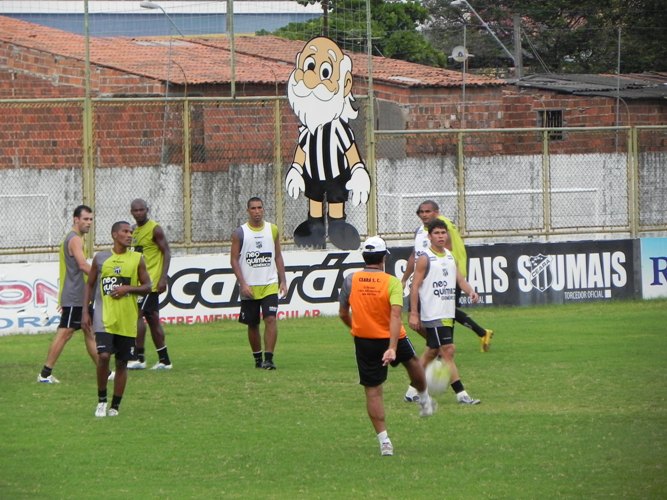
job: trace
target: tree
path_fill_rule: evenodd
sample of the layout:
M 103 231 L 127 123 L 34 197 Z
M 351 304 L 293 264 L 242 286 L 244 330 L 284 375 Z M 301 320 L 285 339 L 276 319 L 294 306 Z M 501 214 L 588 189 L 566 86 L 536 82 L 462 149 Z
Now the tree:
M 659 71 L 667 68 L 667 11 L 662 0 L 543 0 L 539 2 L 532 0 L 469 0 L 473 7 L 508 49 L 513 50 L 513 35 L 512 14 L 520 14 L 523 61 L 531 72 L 554 72 L 587 73 L 616 72 L 620 31 L 621 72 Z M 465 26 L 466 46 L 475 56 L 470 63 L 471 68 L 508 67 L 512 62 L 475 16 L 465 7 L 453 7 L 449 0 L 425 0 L 425 4 L 431 15 L 431 21 L 423 32 L 433 45 L 448 54 L 455 45 L 461 45 Z
M 370 0 L 372 16 L 371 25 L 371 38 L 373 46 L 373 54 L 429 65 L 443 67 L 446 63 L 446 57 L 426 39 L 418 29 L 427 22 L 429 15 L 427 9 L 420 3 L 411 0 L 404 2 L 386 2 L 382 0 Z M 292 23 L 275 31 L 274 35 L 292 39 L 306 40 L 313 37 L 323 35 L 335 40 L 342 48 L 352 51 L 367 51 L 366 0 L 295 0 L 303 4 L 321 3 L 324 16 L 302 23 Z

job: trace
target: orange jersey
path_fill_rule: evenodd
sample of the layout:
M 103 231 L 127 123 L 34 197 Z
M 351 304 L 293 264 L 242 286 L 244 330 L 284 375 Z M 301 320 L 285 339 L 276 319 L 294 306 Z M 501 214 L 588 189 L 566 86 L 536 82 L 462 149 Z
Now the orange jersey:
M 380 271 L 365 270 L 353 273 L 350 277 L 349 303 L 352 310 L 352 335 L 363 338 L 390 338 L 390 317 L 392 305 L 403 305 L 403 289 L 400 281 L 396 277 Z M 402 323 L 399 338 L 405 337 L 406 333 Z

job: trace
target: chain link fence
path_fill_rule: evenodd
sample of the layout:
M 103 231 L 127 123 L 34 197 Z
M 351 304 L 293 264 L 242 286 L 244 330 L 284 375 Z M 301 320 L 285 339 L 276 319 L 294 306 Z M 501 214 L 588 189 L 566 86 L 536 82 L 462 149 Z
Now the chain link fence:
M 665 128 L 656 129 L 648 127 L 638 127 L 635 131 L 636 140 L 637 160 L 636 174 L 637 178 L 637 188 L 636 192 L 637 200 L 636 212 L 638 217 L 638 226 L 644 230 L 663 231 L 667 220 L 667 163 L 666 159 L 667 143 L 667 132 Z
M 254 195 L 264 199 L 267 219 L 278 224 L 283 244 L 292 244 L 292 230 L 308 216 L 308 199 L 290 199 L 284 191 L 284 176 L 292 161 L 298 138 L 298 122 L 284 97 L 230 98 L 94 99 L 90 131 L 85 126 L 83 99 L 0 102 L 3 124 L 0 133 L 0 206 L 3 212 L 0 254 L 53 252 L 71 223 L 72 210 L 80 203 L 88 203 L 95 209 L 94 246 L 108 246 L 112 222 L 130 219 L 129 206 L 134 197 L 148 200 L 152 217 L 164 226 L 171 243 L 176 248 L 228 247 L 233 229 L 246 220 L 246 200 Z M 360 116 L 352 123 L 357 143 L 374 178 L 372 206 L 346 207 L 347 219 L 364 235 L 376 232 L 392 239 L 409 239 L 418 222 L 415 211 L 420 201 L 433 198 L 440 204 L 441 212 L 456 221 L 464 236 L 486 243 L 505 241 L 514 237 L 577 236 L 621 232 L 636 236 L 644 232 L 667 232 L 667 127 L 455 130 L 421 131 L 375 131 L 372 142 L 366 137 L 368 100 L 359 98 Z
M 0 250 L 10 253 L 51 250 L 58 245 L 71 224 L 73 208 L 84 200 L 81 171 L 83 160 L 83 119 L 81 102 L 76 101 L 60 100 L 49 102 L 30 102 L 7 105 L 0 105 L 0 169 L 2 181 L 0 185 L 0 208 L 2 215 L 0 226 Z
M 636 155 L 629 139 L 634 129 L 626 128 L 607 129 L 506 129 L 435 132 L 377 132 L 377 149 L 379 233 L 400 236 L 418 222 L 413 212 L 423 199 L 434 199 L 439 203 L 441 212 L 456 221 L 464 235 L 485 240 L 522 235 L 532 236 L 568 235 L 621 232 L 634 233 L 652 229 L 665 231 L 667 222 L 667 201 L 664 165 L 666 149 L 664 145 L 667 128 L 653 129 L 653 143 L 664 142 L 651 153 Z M 634 224 L 635 210 L 631 203 L 638 190 L 634 180 L 634 166 L 638 161 L 641 181 L 639 213 L 647 210 L 653 215 L 651 228 L 644 218 L 641 224 Z M 655 181 L 651 184 L 641 180 L 641 174 Z

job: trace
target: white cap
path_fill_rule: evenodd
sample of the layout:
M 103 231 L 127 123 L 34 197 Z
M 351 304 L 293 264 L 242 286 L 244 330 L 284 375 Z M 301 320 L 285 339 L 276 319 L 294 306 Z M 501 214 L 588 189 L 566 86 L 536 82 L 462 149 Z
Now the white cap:
M 381 237 L 377 236 L 372 236 L 365 241 L 362 246 L 362 253 L 390 253 L 387 248 L 386 243 Z

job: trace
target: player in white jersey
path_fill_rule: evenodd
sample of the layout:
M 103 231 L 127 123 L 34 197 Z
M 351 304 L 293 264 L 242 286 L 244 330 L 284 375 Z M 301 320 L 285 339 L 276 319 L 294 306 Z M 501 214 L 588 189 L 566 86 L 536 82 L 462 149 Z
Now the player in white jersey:
M 272 359 L 277 339 L 277 313 L 279 296 L 286 296 L 286 281 L 284 264 L 276 225 L 264 221 L 264 211 L 263 202 L 260 198 L 254 197 L 247 202 L 248 222 L 237 228 L 232 235 L 231 256 L 231 267 L 238 281 L 241 306 L 239 322 L 248 325 L 248 337 L 256 367 L 271 370 L 277 369 Z M 264 352 L 263 354 L 259 327 L 261 317 L 264 321 Z
M 426 333 L 427 349 L 421 357 L 424 368 L 439 355 L 449 367 L 451 388 L 455 391 L 458 403 L 475 405 L 481 402 L 469 396 L 462 383 L 454 359 L 455 347 L 453 339 L 453 325 L 456 312 L 456 289 L 457 285 L 475 302 L 479 301 L 479 296 L 458 270 L 455 258 L 447 248 L 449 238 L 446 222 L 437 218 L 428 223 L 428 230 L 430 245 L 416 261 L 410 298 L 411 310 L 409 318 L 409 326 L 417 331 L 422 331 Z
M 447 248 L 455 257 L 457 266 L 463 277 L 467 279 L 467 254 L 465 246 L 456 226 L 452 221 L 440 214 L 438 204 L 432 200 L 425 200 L 418 206 L 417 213 L 422 223 L 415 232 L 414 243 L 414 249 L 409 258 L 402 279 L 403 286 L 405 286 L 413 272 L 416 260 L 430 244 L 427 227 L 433 219 L 438 218 L 446 223 L 449 236 Z M 456 290 L 456 310 L 455 321 L 471 329 L 480 338 L 480 351 L 484 353 L 489 351 L 491 342 L 494 332 L 481 326 L 477 323 L 459 307 L 460 288 Z M 410 401 L 415 394 L 414 390 L 409 390 L 406 394 L 406 401 Z

